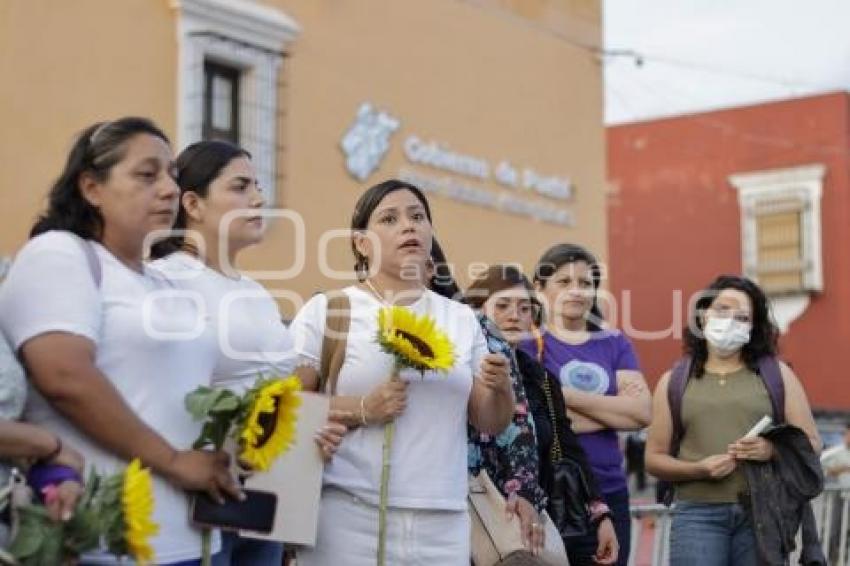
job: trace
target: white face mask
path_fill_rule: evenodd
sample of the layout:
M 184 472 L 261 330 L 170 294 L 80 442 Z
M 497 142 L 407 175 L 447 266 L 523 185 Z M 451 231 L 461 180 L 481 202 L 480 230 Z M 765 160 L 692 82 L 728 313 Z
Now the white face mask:
M 706 321 L 704 331 L 705 338 L 715 349 L 721 355 L 729 355 L 738 351 L 750 341 L 751 331 L 751 324 L 740 322 L 731 317 L 724 318 L 718 317 L 709 317 Z

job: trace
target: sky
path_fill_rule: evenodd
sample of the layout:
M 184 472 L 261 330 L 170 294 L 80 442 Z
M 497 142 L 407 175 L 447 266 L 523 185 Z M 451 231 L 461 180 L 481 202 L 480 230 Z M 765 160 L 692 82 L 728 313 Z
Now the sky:
M 605 116 L 607 124 L 616 124 L 684 114 L 837 90 L 850 90 L 850 0 L 604 0 L 604 25 L 605 47 L 610 54 L 605 56 Z M 641 55 L 642 64 L 638 65 L 631 51 Z

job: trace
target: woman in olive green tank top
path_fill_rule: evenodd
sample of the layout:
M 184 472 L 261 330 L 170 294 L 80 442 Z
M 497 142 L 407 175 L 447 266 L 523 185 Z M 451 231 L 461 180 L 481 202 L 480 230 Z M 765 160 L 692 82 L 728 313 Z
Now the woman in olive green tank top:
M 670 541 L 670 566 L 755 566 L 757 562 L 755 536 L 749 513 L 741 504 L 748 491 L 747 480 L 739 463 L 745 460 L 766 461 L 773 457 L 773 445 L 763 437 L 745 438 L 746 433 L 764 416 L 772 416 L 771 398 L 757 370 L 759 360 L 766 356 L 775 356 L 778 331 L 770 319 L 766 297 L 759 287 L 749 280 L 733 276 L 721 276 L 716 279 L 697 301 L 685 338 L 685 353 L 692 359 L 690 376 L 681 403 L 681 421 L 684 432 L 677 457 L 670 454 L 673 425 L 667 391 L 671 372 L 667 372 L 658 383 L 653 400 L 653 420 L 649 430 L 646 449 L 646 468 L 656 477 L 674 484 L 676 497 Z M 786 365 L 780 364 L 785 393 L 785 420 L 806 432 L 818 451 L 819 441 L 809 405 L 799 380 Z

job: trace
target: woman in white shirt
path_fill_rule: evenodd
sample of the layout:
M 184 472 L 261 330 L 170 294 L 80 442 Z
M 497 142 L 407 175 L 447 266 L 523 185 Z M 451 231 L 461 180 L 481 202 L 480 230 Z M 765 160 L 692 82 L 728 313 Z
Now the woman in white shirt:
M 249 153 L 225 141 L 202 141 L 187 147 L 175 160 L 176 180 L 181 190 L 181 203 L 174 229 L 186 232 L 155 245 L 153 256 L 161 258 L 151 264 L 200 295 L 218 342 L 218 355 L 212 377 L 212 386 L 225 387 L 240 393 L 251 387 L 259 377 L 286 377 L 294 371 L 293 341 L 283 323 L 276 303 L 268 291 L 254 280 L 239 273 L 235 267 L 237 256 L 244 249 L 261 242 L 263 238 L 263 197 Z M 212 559 L 215 566 L 262 566 L 282 564 L 283 545 L 276 542 L 240 537 L 237 533 L 225 532 L 222 536 L 222 551 Z M 344 425 L 328 424 L 316 437 L 326 456 L 332 454 L 345 432 Z
M 143 264 L 143 244 L 151 233 L 170 228 L 175 218 L 179 193 L 172 177 L 172 153 L 167 137 L 149 119 L 124 118 L 87 127 L 73 146 L 64 170 L 50 192 L 47 211 L 34 227 L 29 242 L 21 249 L 0 291 L 0 328 L 26 366 L 34 391 L 28 396 L 25 418 L 59 433 L 63 441 L 78 448 L 89 465 L 104 473 L 115 473 L 135 456 L 154 471 L 155 520 L 160 532 L 151 540 L 157 564 L 193 563 L 201 554 L 200 533 L 190 526 L 184 490 L 202 490 L 220 501 L 225 493 L 240 498 L 241 492 L 229 471 L 226 453 L 189 449 L 201 430 L 182 405 L 185 394 L 208 381 L 216 358 L 213 335 L 197 331 L 199 315 L 195 304 L 175 292 L 171 281 Z M 103 552 L 83 557 L 84 563 L 117 564 L 117 559 Z
M 298 552 L 298 566 L 375 564 L 384 423 L 395 420 L 395 435 L 391 452 L 386 564 L 431 564 L 469 566 L 469 522 L 467 514 L 467 422 L 484 432 L 498 433 L 511 421 L 513 398 L 505 357 L 488 353 L 484 336 L 472 310 L 428 289 L 432 235 L 431 212 L 426 198 L 416 187 L 399 181 L 388 181 L 370 188 L 357 202 L 352 221 L 352 247 L 356 260 L 359 283 L 343 290 L 350 302 L 350 324 L 343 363 L 338 374 L 332 407 L 346 417 L 352 430 L 343 440 L 333 461 L 325 468 L 316 547 Z M 389 380 L 394 362 L 376 343 L 378 310 L 390 304 L 402 305 L 419 314 L 429 314 L 454 343 L 456 363 L 445 375 L 428 375 L 408 381 Z M 302 378 L 307 386 L 318 387 L 328 302 L 326 294 L 315 295 L 299 312 L 292 325 Z

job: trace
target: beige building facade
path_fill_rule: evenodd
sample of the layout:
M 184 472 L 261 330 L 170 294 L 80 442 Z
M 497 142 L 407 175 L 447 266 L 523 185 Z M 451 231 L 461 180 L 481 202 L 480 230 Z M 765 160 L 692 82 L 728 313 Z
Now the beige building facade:
M 240 266 L 277 292 L 287 315 L 316 290 L 348 284 L 352 263 L 345 233 L 355 201 L 365 188 L 386 178 L 403 177 L 426 189 L 433 209 L 435 230 L 462 283 L 480 265 L 496 262 L 520 262 L 528 271 L 547 245 L 564 240 L 581 243 L 606 256 L 602 71 L 593 48 L 601 43 L 601 5 L 597 0 L 169 0 L 6 0 L 0 4 L 0 112 L 4 133 L 0 138 L 0 256 L 11 257 L 23 242 L 76 133 L 92 122 L 132 114 L 150 116 L 168 132 L 176 151 L 205 135 L 233 139 L 251 151 L 274 216 L 264 243 L 241 257 Z

